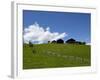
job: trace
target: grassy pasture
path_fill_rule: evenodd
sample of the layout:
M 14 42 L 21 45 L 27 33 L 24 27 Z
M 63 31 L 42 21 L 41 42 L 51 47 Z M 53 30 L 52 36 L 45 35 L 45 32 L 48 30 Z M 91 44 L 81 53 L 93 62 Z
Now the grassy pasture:
M 29 45 L 28 44 L 24 44 L 23 47 L 23 69 L 29 69 L 44 68 L 49 68 L 64 67 L 74 67 L 89 66 L 91 65 L 91 56 L 90 52 L 91 54 L 90 46 L 88 45 L 83 45 L 67 44 L 33 44 L 33 47 L 29 47 Z

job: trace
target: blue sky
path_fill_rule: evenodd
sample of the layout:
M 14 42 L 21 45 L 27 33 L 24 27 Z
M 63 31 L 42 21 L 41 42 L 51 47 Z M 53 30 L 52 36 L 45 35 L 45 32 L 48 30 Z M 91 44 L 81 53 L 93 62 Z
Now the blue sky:
M 50 12 L 46 11 L 35 11 L 27 10 L 23 10 L 23 27 L 26 28 L 31 25 L 35 23 L 36 22 L 41 26 L 44 28 L 49 27 L 50 27 L 50 31 L 53 32 L 57 32 L 61 33 L 65 32 L 69 35 L 65 37 L 64 38 L 65 41 L 69 39 L 70 38 L 74 38 L 76 40 L 80 41 L 84 41 L 88 43 L 92 42 L 90 40 L 91 36 L 90 38 L 91 32 L 90 34 L 91 30 L 90 32 L 91 24 L 90 26 L 91 22 L 91 14 L 87 13 L 76 13 L 72 12 L 74 13 L 66 12 L 54 12 L 48 11 Z

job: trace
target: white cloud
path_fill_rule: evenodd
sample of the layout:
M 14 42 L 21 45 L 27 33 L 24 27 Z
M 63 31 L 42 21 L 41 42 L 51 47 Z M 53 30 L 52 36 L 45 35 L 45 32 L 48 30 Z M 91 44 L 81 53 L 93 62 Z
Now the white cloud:
M 91 43 L 86 43 L 86 45 L 91 45 Z
M 33 41 L 31 42 L 39 44 L 42 43 L 46 43 L 44 42 L 55 40 L 66 37 L 68 35 L 64 32 L 65 33 L 52 32 L 54 33 L 50 32 L 50 28 L 48 27 L 45 29 L 38 24 L 39 23 L 33 23 L 35 24 L 31 25 L 28 27 L 24 29 L 24 43 L 29 43 L 29 41 Z

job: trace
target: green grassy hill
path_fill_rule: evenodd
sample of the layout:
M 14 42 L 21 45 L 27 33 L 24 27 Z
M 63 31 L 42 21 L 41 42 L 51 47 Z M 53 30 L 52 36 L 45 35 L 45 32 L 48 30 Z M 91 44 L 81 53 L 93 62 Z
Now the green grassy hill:
M 24 44 L 23 47 L 23 69 L 27 69 L 42 68 L 48 68 L 63 67 L 73 67 L 86 66 L 90 66 L 91 64 L 91 56 L 90 52 L 91 54 L 90 46 L 88 45 L 83 45 L 67 44 L 34 44 L 33 47 L 29 47 L 29 45 L 28 44 Z

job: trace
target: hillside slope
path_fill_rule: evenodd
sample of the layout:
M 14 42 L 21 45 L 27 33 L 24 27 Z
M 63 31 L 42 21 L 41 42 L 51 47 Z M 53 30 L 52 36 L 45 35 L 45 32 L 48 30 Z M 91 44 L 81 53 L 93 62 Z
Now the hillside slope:
M 91 57 L 89 56 L 91 56 L 90 52 L 91 54 L 90 46 L 88 45 L 75 45 L 71 44 L 73 45 L 69 44 L 34 44 L 33 47 L 29 47 L 29 45 L 28 44 L 24 44 L 23 47 L 23 69 L 27 69 L 42 68 L 48 68 L 63 67 L 75 67 L 84 66 L 88 66 L 92 65 L 90 63 L 92 62 L 90 62 Z

